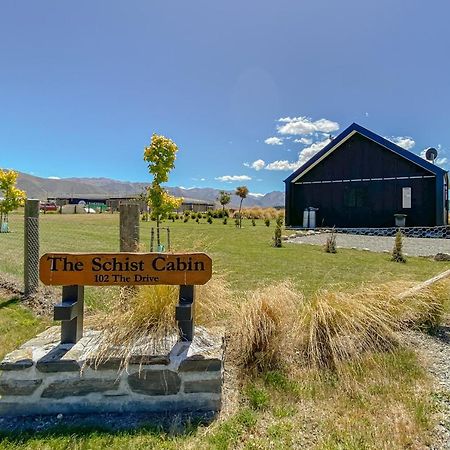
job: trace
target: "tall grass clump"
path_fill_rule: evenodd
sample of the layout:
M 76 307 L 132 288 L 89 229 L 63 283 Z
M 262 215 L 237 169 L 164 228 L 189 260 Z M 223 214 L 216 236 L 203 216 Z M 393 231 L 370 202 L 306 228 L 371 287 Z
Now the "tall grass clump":
M 235 310 L 230 322 L 231 332 L 229 348 L 232 360 L 242 369 L 259 372 L 284 367 L 295 360 L 296 324 L 298 305 L 303 301 L 303 296 L 294 290 L 292 284 L 287 281 L 251 292 L 240 302 L 240 306 Z
M 334 227 L 329 236 L 328 235 L 326 241 L 324 249 L 326 253 L 337 253 L 336 240 L 336 233 L 334 229 Z
M 398 283 L 378 286 L 362 286 L 352 292 L 335 289 L 321 290 L 306 298 L 287 281 L 255 291 L 242 300 L 231 320 L 230 350 L 232 358 L 241 368 L 262 372 L 275 369 L 300 367 L 318 370 L 326 369 L 342 374 L 350 361 L 355 368 L 380 354 L 393 351 L 399 346 L 399 331 L 413 327 L 430 329 L 440 323 L 444 303 L 436 297 L 444 295 L 426 290 L 408 298 L 401 298 L 400 294 L 407 288 Z
M 113 357 L 122 359 L 124 367 L 133 354 L 146 355 L 156 351 L 169 351 L 177 338 L 178 332 L 175 316 L 175 307 L 178 302 L 179 292 L 179 286 L 161 285 L 139 286 L 127 302 L 117 304 L 112 301 L 106 313 L 100 313 L 91 320 L 91 325 L 103 331 L 97 358 L 99 362 Z M 222 277 L 215 277 L 204 285 L 196 287 L 196 295 L 194 307 L 195 321 L 196 325 L 219 325 L 227 315 L 226 305 L 230 305 L 230 290 Z
M 299 327 L 301 331 L 298 347 L 302 361 L 306 366 L 314 368 L 326 368 L 338 370 L 343 362 L 351 360 L 355 361 L 374 352 L 393 350 L 398 342 L 396 334 L 398 327 L 396 320 L 386 309 L 382 298 L 377 291 L 367 288 L 361 288 L 355 292 L 342 292 L 335 290 L 322 290 L 317 292 L 307 301 L 302 304 L 299 313 Z

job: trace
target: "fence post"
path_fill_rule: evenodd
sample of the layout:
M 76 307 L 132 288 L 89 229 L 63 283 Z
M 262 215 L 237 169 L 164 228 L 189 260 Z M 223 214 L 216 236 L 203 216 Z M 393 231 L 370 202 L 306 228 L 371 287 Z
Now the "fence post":
M 25 205 L 24 228 L 24 288 L 25 296 L 28 296 L 37 292 L 39 285 L 39 200 L 35 199 L 27 199 Z
M 120 252 L 134 252 L 138 251 L 139 243 L 139 204 L 120 204 Z

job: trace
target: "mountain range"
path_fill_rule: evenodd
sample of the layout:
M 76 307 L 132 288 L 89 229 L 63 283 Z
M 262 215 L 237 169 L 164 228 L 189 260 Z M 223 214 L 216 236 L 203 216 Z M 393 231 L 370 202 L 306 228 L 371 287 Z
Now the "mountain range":
M 17 184 L 17 187 L 25 191 L 28 198 L 37 198 L 43 200 L 54 197 L 81 197 L 86 195 L 104 197 L 129 197 L 137 195 L 142 192 L 148 184 L 143 182 L 134 182 L 122 181 L 106 178 L 65 178 L 55 179 L 43 178 L 20 172 Z M 197 200 L 212 203 L 216 202 L 220 192 L 220 190 L 212 188 L 199 188 L 167 187 L 168 191 L 173 195 L 178 197 L 182 197 L 187 201 Z M 284 205 L 284 193 L 280 191 L 274 191 L 263 195 L 261 194 L 250 194 L 244 201 L 244 206 L 249 207 L 271 207 Z M 240 198 L 232 194 L 230 207 L 235 207 L 239 205 Z M 233 193 L 235 189 L 231 189 L 227 191 Z

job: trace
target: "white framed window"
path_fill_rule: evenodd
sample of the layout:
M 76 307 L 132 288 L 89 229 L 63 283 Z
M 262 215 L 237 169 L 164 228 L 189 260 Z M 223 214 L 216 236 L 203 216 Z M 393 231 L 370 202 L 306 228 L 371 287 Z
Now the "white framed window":
M 402 190 L 402 208 L 411 208 L 411 200 L 412 198 L 411 187 L 403 187 Z

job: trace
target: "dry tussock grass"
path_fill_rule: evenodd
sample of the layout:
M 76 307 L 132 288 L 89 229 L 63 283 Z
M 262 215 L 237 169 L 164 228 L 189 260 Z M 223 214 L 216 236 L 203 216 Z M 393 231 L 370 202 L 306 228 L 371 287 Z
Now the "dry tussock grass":
M 262 371 L 283 366 L 295 359 L 296 320 L 298 304 L 303 300 L 303 296 L 294 290 L 289 282 L 279 284 L 266 287 L 248 294 L 246 298 L 242 299 L 240 305 L 233 313 L 231 321 L 230 338 L 230 347 L 231 359 L 240 367 Z
M 350 361 L 356 366 L 379 352 L 390 352 L 397 348 L 399 342 L 398 331 L 413 327 L 432 329 L 441 323 L 445 300 L 448 296 L 448 284 L 425 289 L 409 297 L 400 299 L 399 295 L 412 285 L 404 283 L 393 283 L 376 286 L 362 286 L 353 292 L 342 291 L 337 288 L 322 290 L 307 298 L 295 291 L 291 283 L 285 282 L 256 291 L 243 300 L 233 315 L 230 347 L 234 361 L 242 368 L 251 368 L 260 371 L 287 366 L 294 361 L 299 367 L 318 369 L 325 368 L 340 372 L 344 364 Z
M 164 353 L 170 350 L 176 339 L 178 331 L 175 319 L 175 307 L 178 302 L 179 286 L 153 285 L 136 287 L 125 296 L 126 302 L 121 299 L 115 304 L 111 303 L 106 313 L 100 313 L 90 319 L 90 325 L 94 328 L 102 330 L 102 337 L 96 356 L 97 362 L 104 361 L 112 357 L 123 358 L 123 365 L 127 364 L 132 354 L 144 355 L 160 351 Z M 197 288 L 194 310 L 196 325 L 216 325 L 223 321 L 226 316 L 227 306 L 229 299 L 229 289 L 223 277 L 215 277 L 206 284 Z

